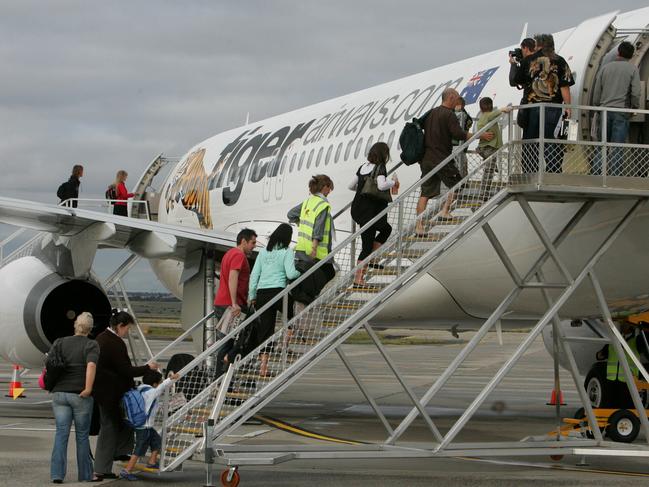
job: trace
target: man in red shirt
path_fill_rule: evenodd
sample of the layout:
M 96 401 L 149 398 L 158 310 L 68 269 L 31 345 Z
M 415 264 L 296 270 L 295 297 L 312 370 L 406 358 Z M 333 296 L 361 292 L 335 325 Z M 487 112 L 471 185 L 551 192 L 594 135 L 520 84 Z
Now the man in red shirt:
M 227 308 L 231 308 L 232 315 L 236 317 L 241 313 L 241 308 L 246 305 L 247 301 L 248 288 L 250 273 L 250 267 L 248 261 L 248 257 L 255 248 L 257 235 L 252 229 L 242 229 L 237 236 L 237 247 L 233 248 L 226 252 L 221 262 L 221 268 L 219 285 L 214 302 L 215 308 L 222 308 L 222 310 L 215 311 L 222 316 Z
M 242 229 L 237 236 L 237 247 L 233 248 L 226 252 L 222 259 L 219 284 L 214 301 L 215 319 L 219 322 L 229 308 L 232 317 L 240 316 L 242 310 L 247 311 L 247 300 L 250 271 L 248 257 L 255 248 L 257 234 L 252 229 Z M 229 340 L 227 344 L 219 350 L 217 362 L 223 361 L 227 364 L 232 357 L 229 356 L 235 341 Z M 217 341 L 225 336 L 224 330 L 217 330 Z

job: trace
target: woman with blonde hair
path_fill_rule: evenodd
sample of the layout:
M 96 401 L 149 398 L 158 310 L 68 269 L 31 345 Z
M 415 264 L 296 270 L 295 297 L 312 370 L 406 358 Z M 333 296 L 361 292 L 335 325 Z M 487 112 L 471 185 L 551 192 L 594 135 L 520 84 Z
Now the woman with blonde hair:
M 93 317 L 89 312 L 82 312 L 76 319 L 74 325 L 74 335 L 57 339 L 52 346 L 51 352 L 56 347 L 65 363 L 65 370 L 52 389 L 53 396 L 52 404 L 56 425 L 55 439 L 51 459 L 51 480 L 55 483 L 62 483 L 66 475 L 67 459 L 67 446 L 72 423 L 74 421 L 77 455 L 78 481 L 95 481 L 99 478 L 93 475 L 93 464 L 90 451 L 89 434 L 93 409 L 93 400 L 92 393 L 100 351 L 98 343 L 87 337 L 93 326 Z
M 122 216 L 128 216 L 127 207 L 127 200 L 135 195 L 133 193 L 129 193 L 126 187 L 125 182 L 129 174 L 124 170 L 118 170 L 115 181 L 114 186 L 116 193 L 116 200 L 117 200 L 114 204 L 114 214 Z

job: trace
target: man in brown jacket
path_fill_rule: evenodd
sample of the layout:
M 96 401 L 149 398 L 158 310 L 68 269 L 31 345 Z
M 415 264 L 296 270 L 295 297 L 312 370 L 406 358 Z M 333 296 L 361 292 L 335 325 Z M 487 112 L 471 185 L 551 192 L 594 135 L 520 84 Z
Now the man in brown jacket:
M 471 133 L 466 132 L 462 129 L 454 112 L 455 106 L 459 103 L 460 97 L 457 91 L 452 88 L 448 88 L 443 91 L 441 105 L 431 110 L 424 125 L 425 139 L 425 153 L 420 165 L 422 178 L 431 171 L 439 164 L 451 155 L 453 148 L 453 139 L 463 141 L 471 137 Z M 429 200 L 439 195 L 442 181 L 449 189 L 460 182 L 462 178 L 454 161 L 450 161 L 438 172 L 421 185 L 421 193 L 416 209 L 418 216 L 425 210 Z M 439 219 L 451 219 L 450 208 L 455 194 L 450 193 L 438 216 Z M 417 234 L 425 233 L 422 221 L 417 220 Z M 480 137 L 490 141 L 494 134 L 487 133 Z

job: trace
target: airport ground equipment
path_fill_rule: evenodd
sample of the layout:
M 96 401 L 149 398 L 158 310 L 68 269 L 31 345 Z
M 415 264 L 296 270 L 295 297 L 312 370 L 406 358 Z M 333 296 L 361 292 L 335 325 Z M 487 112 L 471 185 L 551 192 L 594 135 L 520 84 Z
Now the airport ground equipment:
M 621 358 L 628 347 L 614 325 L 596 273 L 596 265 L 649 198 L 649 146 L 607 143 L 604 127 L 601 140 L 588 141 L 547 139 L 521 140 L 514 136 L 512 115 L 508 115 L 506 145 L 489 159 L 472 164 L 469 174 L 455 187 L 449 189 L 420 216 L 414 212 L 421 185 L 452 160 L 452 155 L 428 175 L 398 196 L 385 212 L 395 230 L 389 240 L 362 263 L 356 264 L 359 233 L 383 215 L 378 216 L 337 245 L 331 254 L 276 297 L 286 311 L 290 291 L 326 262 L 335 262 L 339 269 L 336 277 L 314 302 L 299 311 L 291 321 L 284 319 L 274 335 L 255 350 L 231 364 L 226 373 L 218 377 L 209 365 L 217 351 L 274 302 L 269 303 L 213 344 L 179 372 L 182 377 L 204 377 L 193 387 L 186 383 L 183 393 L 190 394 L 185 402 L 173 404 L 171 390 L 162 398 L 160 425 L 162 432 L 161 472 L 172 471 L 195 454 L 213 447 L 215 462 L 231 467 L 279 463 L 290 459 L 479 456 L 558 455 L 614 455 L 649 456 L 649 447 L 604 441 L 599 428 L 593 428 L 593 438 L 562 439 L 560 405 L 557 400 L 557 435 L 550 441 L 461 443 L 455 440 L 464 427 L 546 326 L 554 330 L 554 356 L 556 372 L 560 356 L 564 356 L 590 425 L 599 424 L 582 384 L 570 344 L 586 340 L 612 344 Z M 513 287 L 455 359 L 422 396 L 417 396 L 368 322 L 382 308 L 475 232 L 484 232 L 511 279 Z M 388 433 L 385 441 L 358 445 L 312 446 L 230 444 L 226 437 L 332 352 L 336 351 Z M 523 292 L 537 292 L 547 307 L 510 357 L 449 429 L 443 433 L 425 409 L 485 337 Z M 412 403 L 411 412 L 394 428 L 340 346 L 358 330 L 364 330 Z M 560 329 L 560 312 L 579 286 L 592 286 L 598 314 L 602 315 L 608 336 L 600 339 L 571 337 Z M 512 204 L 523 214 L 540 243 L 541 252 L 527 268 L 521 270 L 502 242 L 505 237 L 491 223 L 494 216 Z M 598 242 L 584 251 L 580 262 L 564 261 L 560 249 L 579 229 L 580 221 L 596 206 L 611 202 L 624 202 L 624 208 Z M 555 204 L 559 212 L 565 203 L 578 203 L 577 210 L 567 216 L 562 228 L 547 229 L 533 208 L 539 202 Z M 431 435 L 429 444 L 415 444 L 399 441 L 416 418 L 422 419 Z M 369 264 L 366 286 L 352 286 L 356 268 Z M 577 120 L 596 111 L 605 119 L 606 109 L 573 105 Z M 453 198 L 453 218 L 442 218 L 438 206 L 448 198 Z M 263 350 L 269 354 L 269 374 L 260 376 L 260 354 Z M 496 166 L 495 182 L 482 181 L 488 163 Z M 630 391 L 636 409 L 642 409 L 641 400 L 634 382 Z M 588 170 L 595 160 L 602 163 L 601 175 L 591 175 Z M 559 159 L 563 172 L 549 172 L 550 161 Z M 639 421 L 649 441 L 649 420 L 642 414 Z M 624 161 L 619 173 L 608 170 L 612 162 Z M 622 358 L 624 373 L 630 378 L 629 364 Z M 644 378 L 649 378 L 642 364 L 636 363 Z M 558 372 L 555 377 L 555 390 L 561 390 Z M 541 123 L 543 127 L 546 105 L 541 107 Z M 209 434 L 204 433 L 204 424 L 210 424 Z M 457 150 L 463 150 L 478 134 Z M 173 342 L 165 353 L 173 353 Z

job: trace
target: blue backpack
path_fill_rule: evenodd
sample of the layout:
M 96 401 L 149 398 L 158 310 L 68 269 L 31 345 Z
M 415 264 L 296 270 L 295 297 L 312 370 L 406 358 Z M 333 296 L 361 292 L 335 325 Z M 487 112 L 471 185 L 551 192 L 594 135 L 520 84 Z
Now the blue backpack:
M 147 412 L 145 409 L 145 401 L 142 393 L 153 388 L 151 386 L 147 386 L 140 389 L 131 389 L 124 394 L 121 401 L 122 414 L 124 422 L 131 428 L 138 428 L 144 426 L 149 417 L 151 411 L 156 402 L 155 400 Z

